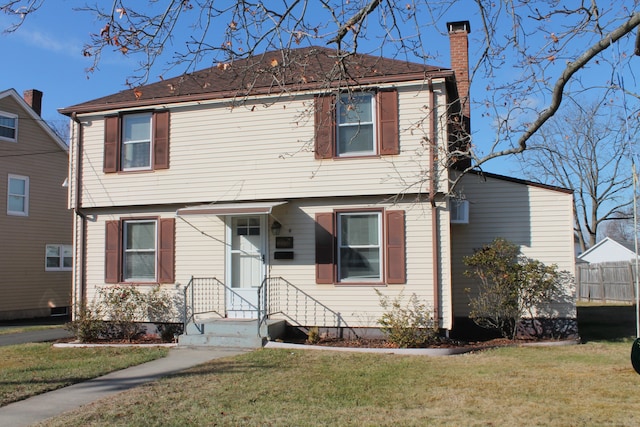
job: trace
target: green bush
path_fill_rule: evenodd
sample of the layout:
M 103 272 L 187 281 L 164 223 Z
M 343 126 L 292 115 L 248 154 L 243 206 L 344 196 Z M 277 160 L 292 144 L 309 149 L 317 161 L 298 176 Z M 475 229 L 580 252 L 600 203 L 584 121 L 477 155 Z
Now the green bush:
M 571 279 L 567 272 L 558 271 L 557 265 L 547 266 L 541 262 L 522 255 L 518 246 L 502 238 L 496 238 L 493 242 L 476 251 L 470 256 L 464 258 L 464 262 L 470 269 L 466 271 L 465 275 L 479 279 L 478 295 L 470 298 L 470 317 L 479 326 L 500 331 L 504 337 L 512 339 L 516 337 L 519 325 L 526 313 L 533 320 L 538 306 L 551 302 L 556 296 L 560 295 L 564 283 Z M 535 334 L 540 334 L 535 322 L 532 322 Z
M 79 342 L 89 342 L 98 340 L 104 332 L 104 323 L 100 312 L 99 307 L 82 305 L 76 311 L 73 320 L 65 325 L 65 328 L 71 332 Z
M 396 345 L 400 348 L 413 348 L 424 347 L 436 339 L 438 331 L 437 323 L 433 318 L 432 313 L 426 303 L 421 302 L 415 294 L 411 295 L 406 305 L 403 303 L 403 295 L 401 292 L 396 298 L 392 299 L 376 290 L 380 300 L 380 304 L 384 311 L 383 316 L 377 321 L 381 326 L 382 331 L 390 342 Z
M 142 292 L 138 287 L 131 285 L 117 285 L 98 289 L 96 298 L 90 303 L 81 308 L 69 326 L 69 330 L 71 330 L 79 341 L 83 342 L 102 338 L 132 341 L 146 332 L 143 322 L 162 323 L 171 321 L 174 316 L 174 307 L 172 298 L 157 285 L 148 292 Z M 171 327 L 162 325 L 157 327 L 163 339 L 173 340 L 174 334 L 178 332 L 180 325 Z

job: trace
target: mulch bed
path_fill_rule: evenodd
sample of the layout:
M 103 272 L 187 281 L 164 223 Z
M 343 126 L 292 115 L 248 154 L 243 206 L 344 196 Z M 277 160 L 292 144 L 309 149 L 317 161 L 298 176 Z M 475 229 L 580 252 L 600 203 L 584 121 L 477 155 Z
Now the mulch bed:
M 419 348 L 464 348 L 483 349 L 500 346 L 509 346 L 533 342 L 530 340 L 512 340 L 500 338 L 483 341 L 470 342 L 443 338 Z M 353 339 L 325 338 L 313 343 L 306 341 L 300 341 L 296 343 L 300 344 L 315 345 L 333 347 L 370 348 L 398 348 L 398 346 L 384 339 L 365 339 L 367 338 Z

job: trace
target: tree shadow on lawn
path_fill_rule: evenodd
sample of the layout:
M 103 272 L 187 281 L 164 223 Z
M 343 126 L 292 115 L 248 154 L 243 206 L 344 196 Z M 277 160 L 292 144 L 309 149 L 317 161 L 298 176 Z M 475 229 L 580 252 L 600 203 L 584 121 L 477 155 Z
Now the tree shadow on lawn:
M 597 341 L 602 341 L 619 342 L 627 339 L 636 337 L 636 310 L 635 305 L 618 305 L 607 304 L 607 305 L 577 306 L 578 329 L 582 342 Z

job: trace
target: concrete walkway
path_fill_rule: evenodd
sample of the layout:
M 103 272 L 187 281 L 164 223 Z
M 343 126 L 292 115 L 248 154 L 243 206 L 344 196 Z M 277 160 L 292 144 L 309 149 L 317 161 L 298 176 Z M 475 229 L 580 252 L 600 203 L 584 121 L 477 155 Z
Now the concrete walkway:
M 32 397 L 0 408 L 0 427 L 12 427 L 27 426 L 78 408 L 92 402 L 181 371 L 214 359 L 236 355 L 252 350 L 242 349 L 218 348 L 185 348 L 178 347 L 170 349 L 167 357 L 111 373 L 98 378 Z

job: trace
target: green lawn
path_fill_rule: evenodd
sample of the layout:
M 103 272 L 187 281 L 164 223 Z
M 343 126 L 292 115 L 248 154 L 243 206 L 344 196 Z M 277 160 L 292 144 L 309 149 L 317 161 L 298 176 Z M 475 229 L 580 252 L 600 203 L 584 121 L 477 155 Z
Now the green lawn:
M 572 346 L 503 348 L 456 356 L 438 357 L 343 353 L 323 351 L 265 349 L 231 358 L 216 360 L 172 377 L 123 393 L 48 422 L 49 426 L 227 426 L 303 426 L 307 425 L 372 426 L 631 426 L 640 425 L 640 377 L 632 368 L 629 359 L 635 324 L 627 325 L 626 310 L 581 310 L 580 317 L 585 323 L 586 344 Z
M 96 377 L 117 370 L 163 357 L 168 353 L 166 348 L 55 348 L 49 343 L 33 343 L 0 347 L 0 406 L 38 394 Z
M 502 426 L 559 426 L 640 425 L 638 398 L 640 394 L 640 378 L 631 367 L 629 360 L 631 341 L 614 343 L 592 343 L 576 346 L 537 348 L 504 348 L 457 356 L 437 357 L 385 355 L 296 350 L 260 350 L 236 357 L 216 360 L 176 376 L 134 389 L 81 409 L 46 424 L 53 426 L 167 426 L 238 425 L 256 426 L 353 425 L 397 426 L 401 425 Z

